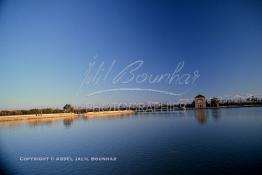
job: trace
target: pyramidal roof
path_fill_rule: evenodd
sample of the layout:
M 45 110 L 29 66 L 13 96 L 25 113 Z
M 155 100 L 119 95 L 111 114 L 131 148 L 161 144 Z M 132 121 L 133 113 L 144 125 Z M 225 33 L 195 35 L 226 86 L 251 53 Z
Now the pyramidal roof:
M 204 96 L 200 94 L 199 94 L 194 98 L 204 97 L 206 96 Z

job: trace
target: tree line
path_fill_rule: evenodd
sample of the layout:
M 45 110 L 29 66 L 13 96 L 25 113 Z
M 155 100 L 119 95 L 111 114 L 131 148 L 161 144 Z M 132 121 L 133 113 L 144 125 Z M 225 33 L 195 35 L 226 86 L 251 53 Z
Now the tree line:
M 53 114 L 57 113 L 72 112 L 76 112 L 73 110 L 75 110 L 73 106 L 69 104 L 67 104 L 62 108 L 64 109 L 52 108 L 35 108 L 27 110 L 4 110 L 0 111 L 0 116 L 4 116 L 17 115 L 28 115 L 33 114 L 37 115 L 46 114 Z

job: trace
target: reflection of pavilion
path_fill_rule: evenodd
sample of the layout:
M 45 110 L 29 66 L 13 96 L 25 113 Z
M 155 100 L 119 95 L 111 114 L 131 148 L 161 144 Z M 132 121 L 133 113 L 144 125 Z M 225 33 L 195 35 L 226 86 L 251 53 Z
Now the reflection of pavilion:
M 208 119 L 207 115 L 207 111 L 205 109 L 201 109 L 199 110 L 195 110 L 195 117 L 196 119 L 199 123 L 204 124 L 207 120 Z

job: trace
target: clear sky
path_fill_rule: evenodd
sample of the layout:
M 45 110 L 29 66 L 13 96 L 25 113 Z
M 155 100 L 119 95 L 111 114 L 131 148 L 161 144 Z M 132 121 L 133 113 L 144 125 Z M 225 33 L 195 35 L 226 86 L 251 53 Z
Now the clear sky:
M 246 0 L 209 1 L 199 0 L 172 1 L 114 0 L 95 1 L 65 0 L 0 0 L 0 109 L 42 107 L 61 107 L 66 103 L 78 104 L 153 101 L 174 101 L 185 98 L 192 99 L 196 94 L 200 93 L 208 97 L 215 96 L 228 96 L 253 94 L 261 97 L 262 91 L 262 1 Z M 172 73 L 180 62 L 184 62 L 184 66 L 179 74 L 192 74 L 195 70 L 199 71 L 200 76 L 193 85 L 181 86 L 167 84 L 163 81 L 157 84 L 131 82 L 127 83 L 113 84 L 112 79 L 129 64 L 137 60 L 144 60 L 141 68 L 134 73 L 137 75 L 143 73 L 157 75 L 157 74 Z M 105 81 L 100 81 L 96 84 L 87 84 L 81 85 L 89 63 L 94 61 L 96 56 L 94 69 L 98 70 L 99 64 L 104 62 L 104 69 L 108 69 L 115 59 L 115 65 L 111 73 Z M 171 92 L 186 92 L 180 96 L 174 96 L 153 92 L 128 91 L 118 92 L 109 92 L 87 98 L 87 94 L 97 91 L 111 88 L 139 88 L 156 89 Z

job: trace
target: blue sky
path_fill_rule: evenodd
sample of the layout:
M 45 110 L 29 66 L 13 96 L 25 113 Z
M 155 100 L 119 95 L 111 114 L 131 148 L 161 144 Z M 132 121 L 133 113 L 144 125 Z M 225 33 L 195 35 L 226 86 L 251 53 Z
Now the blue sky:
M 0 5 L 0 77 L 1 81 L 0 92 L 0 109 L 42 107 L 61 107 L 66 103 L 80 105 L 86 103 L 108 103 L 154 101 L 175 101 L 181 98 L 191 98 L 201 92 L 208 97 L 240 94 L 244 95 L 248 93 L 261 96 L 262 82 L 261 76 L 262 72 L 262 1 L 211 1 L 148 1 L 96 1 L 42 0 L 36 1 L 24 0 L 20 1 L 10 0 L 1 0 Z M 159 74 L 173 72 L 179 62 L 184 61 L 185 65 L 181 73 L 191 73 L 197 69 L 200 74 L 199 79 L 191 86 L 183 87 L 171 86 L 164 82 L 153 86 L 148 83 L 111 84 L 113 77 L 126 66 L 137 60 L 144 60 L 144 65 L 135 73 Z M 114 59 L 116 64 L 107 80 L 94 85 L 86 84 L 79 90 L 80 85 L 90 62 L 94 61 L 96 55 L 96 66 L 103 61 L 107 69 Z M 85 95 L 98 90 L 124 87 L 152 88 L 174 92 L 187 91 L 183 96 L 170 96 L 162 94 L 149 92 L 113 92 L 89 97 Z

